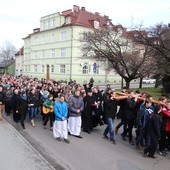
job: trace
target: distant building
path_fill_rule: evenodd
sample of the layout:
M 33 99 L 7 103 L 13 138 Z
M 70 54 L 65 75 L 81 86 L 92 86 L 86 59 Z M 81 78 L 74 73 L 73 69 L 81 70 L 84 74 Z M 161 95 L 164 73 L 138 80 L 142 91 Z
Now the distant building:
M 3 75 L 1 74 L 15 75 L 15 59 L 11 59 L 9 60 L 5 60 L 1 62 L 0 63 L 0 74 Z
M 40 28 L 33 29 L 33 33 L 29 34 L 27 37 L 23 38 L 24 42 L 24 48 L 23 69 L 19 67 L 19 63 L 17 60 L 18 66 L 16 63 L 16 75 L 21 74 L 18 70 L 22 70 L 22 74 L 26 75 L 39 78 L 46 78 L 47 65 L 49 65 L 50 78 L 57 80 L 64 80 L 69 81 L 69 79 L 75 80 L 78 82 L 82 82 L 85 80 L 89 80 L 90 76 L 94 78 L 95 82 L 107 82 L 105 81 L 114 82 L 112 81 L 120 82 L 121 78 L 113 71 L 108 72 L 104 66 L 100 66 L 98 61 L 94 61 L 86 59 L 84 55 L 80 50 L 80 44 L 79 40 L 80 36 L 80 33 L 94 29 L 104 28 L 108 26 L 113 26 L 110 19 L 106 16 L 101 16 L 98 12 L 94 13 L 86 11 L 85 7 L 80 8 L 79 6 L 74 5 L 73 8 L 62 12 L 59 12 L 45 16 L 40 18 Z
M 17 76 L 22 75 L 23 71 L 23 67 L 24 57 L 24 47 L 22 47 L 15 55 L 15 75 Z

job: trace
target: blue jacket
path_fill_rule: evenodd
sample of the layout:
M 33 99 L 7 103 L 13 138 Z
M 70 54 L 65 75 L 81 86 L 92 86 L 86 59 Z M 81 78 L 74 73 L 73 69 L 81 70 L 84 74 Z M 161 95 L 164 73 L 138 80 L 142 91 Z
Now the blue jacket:
M 151 116 L 152 116 L 153 112 L 153 110 L 152 110 L 150 106 L 150 108 L 146 108 L 145 105 L 141 105 L 140 109 L 137 115 L 137 121 L 136 119 L 137 126 L 138 128 L 142 128 L 142 129 L 147 127 L 148 124 Z
M 56 103 L 55 101 L 54 112 L 55 116 L 55 120 L 60 121 L 62 121 L 62 117 L 67 118 L 68 114 L 68 108 L 66 102 L 62 102 L 58 101 Z

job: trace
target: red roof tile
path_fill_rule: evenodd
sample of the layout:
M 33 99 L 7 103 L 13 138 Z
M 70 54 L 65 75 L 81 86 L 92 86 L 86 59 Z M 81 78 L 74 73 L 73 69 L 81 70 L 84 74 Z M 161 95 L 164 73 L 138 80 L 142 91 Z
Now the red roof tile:
M 75 25 L 86 26 L 84 27 L 94 28 L 93 23 L 94 21 L 98 21 L 100 22 L 99 26 L 101 27 L 99 28 L 105 28 L 107 25 L 108 20 L 109 22 L 108 16 L 101 16 L 98 12 L 94 13 L 90 12 L 85 10 L 85 7 L 82 7 L 81 9 L 77 6 L 76 6 L 78 10 L 76 11 L 75 11 L 73 6 L 73 10 L 71 10 L 63 11 L 62 13 L 65 17 L 70 16 L 71 18 L 71 24 Z M 111 22 L 109 23 L 113 25 Z

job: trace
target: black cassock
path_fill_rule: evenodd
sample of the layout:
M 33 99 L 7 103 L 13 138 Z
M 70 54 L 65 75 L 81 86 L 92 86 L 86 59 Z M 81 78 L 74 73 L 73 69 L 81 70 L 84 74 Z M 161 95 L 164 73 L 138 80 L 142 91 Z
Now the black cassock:
M 84 109 L 82 113 L 82 127 L 84 131 L 91 131 L 93 127 L 92 120 L 92 105 L 94 102 L 93 97 L 91 96 L 87 96 L 89 95 L 85 96 L 83 99 L 84 103 Z
M 99 125 L 103 125 L 104 124 L 101 118 L 102 115 L 103 117 L 102 106 L 102 95 L 99 91 L 98 93 L 93 93 L 92 97 L 93 99 L 93 104 L 96 103 L 97 103 L 97 106 L 93 106 L 92 110 L 93 108 L 92 115 L 93 127 L 96 127 L 99 123 Z

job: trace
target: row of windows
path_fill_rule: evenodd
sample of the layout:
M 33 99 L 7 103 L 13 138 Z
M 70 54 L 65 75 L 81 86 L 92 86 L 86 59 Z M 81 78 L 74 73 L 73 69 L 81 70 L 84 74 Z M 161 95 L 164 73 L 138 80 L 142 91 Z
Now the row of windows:
M 33 64 L 33 71 L 35 72 L 39 72 L 39 68 L 40 70 L 40 72 L 45 73 L 46 71 L 46 67 L 45 65 L 41 65 L 40 69 L 36 63 L 34 66 Z M 87 74 L 91 72 L 91 66 L 86 64 L 82 67 L 82 74 Z M 62 64 L 58 67 L 60 67 L 59 69 L 59 73 L 64 74 L 66 73 L 66 65 L 64 64 Z M 96 67 L 94 66 L 95 62 L 93 65 L 93 74 L 99 74 L 99 67 Z M 55 68 L 54 65 L 51 65 L 50 68 L 50 72 L 53 73 L 55 72 Z M 30 72 L 30 66 L 25 66 L 24 68 L 25 72 Z
M 56 28 L 54 27 L 59 26 L 59 23 L 57 23 L 56 19 L 51 19 L 53 20 L 43 21 L 42 25 L 42 29 L 45 30 L 45 29 Z
M 55 58 L 57 55 L 56 56 L 57 50 L 55 49 L 51 49 L 51 54 L 50 56 L 50 52 L 46 50 L 39 51 L 35 51 L 31 53 L 31 56 L 30 53 L 25 53 L 24 58 L 25 60 L 29 60 L 30 58 L 34 59 L 41 58 L 46 58 L 47 55 L 49 59 L 51 55 L 51 58 Z M 66 48 L 61 48 L 60 51 L 60 55 L 57 57 L 66 57 L 67 56 L 67 52 Z
M 51 42 L 52 43 L 53 42 L 57 42 L 57 39 L 59 42 L 57 35 L 58 34 L 52 33 L 51 35 L 51 39 L 49 40 L 47 40 L 47 36 L 44 35 L 41 37 L 36 36 L 38 37 L 34 37 L 33 41 L 32 42 L 33 45 L 43 44 Z M 67 35 L 66 31 L 62 31 L 60 35 L 60 41 L 66 41 L 67 39 Z
M 45 73 L 46 71 L 46 66 L 45 65 L 41 65 L 41 69 L 40 67 L 41 71 L 39 72 Z M 24 71 L 26 72 L 30 72 L 30 66 L 28 65 L 29 66 L 24 66 Z M 36 65 L 33 65 L 33 70 L 34 72 L 38 72 L 38 65 L 34 64 Z M 50 72 L 53 73 L 54 73 L 54 65 L 51 65 L 50 68 Z

